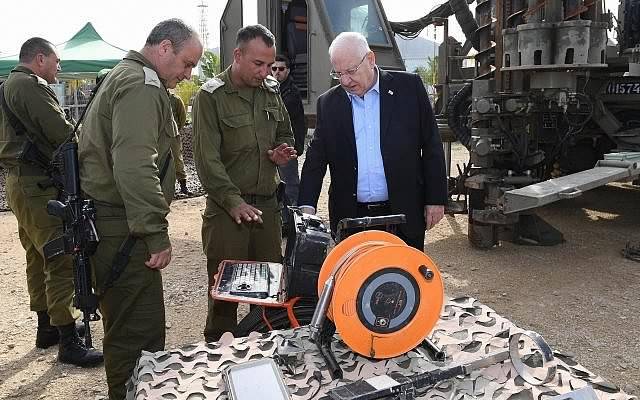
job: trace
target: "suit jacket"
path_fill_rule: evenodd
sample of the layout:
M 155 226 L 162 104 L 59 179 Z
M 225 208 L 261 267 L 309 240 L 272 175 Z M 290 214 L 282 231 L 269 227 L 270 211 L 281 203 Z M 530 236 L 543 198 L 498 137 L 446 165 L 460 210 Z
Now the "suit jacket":
M 380 144 L 388 190 L 389 201 L 392 212 L 406 214 L 407 222 L 401 229 L 405 235 L 414 237 L 425 232 L 424 205 L 445 205 L 447 201 L 447 186 L 443 148 L 432 109 L 422 82 L 418 75 L 412 73 L 384 71 L 379 69 L 380 107 Z M 302 171 L 298 204 L 316 207 L 327 165 L 332 179 L 329 191 L 329 212 L 331 228 L 334 232 L 340 219 L 357 216 L 357 155 L 351 105 L 348 95 L 341 86 L 335 86 L 319 97 L 317 104 L 317 123 L 313 138 L 307 149 L 307 154 Z

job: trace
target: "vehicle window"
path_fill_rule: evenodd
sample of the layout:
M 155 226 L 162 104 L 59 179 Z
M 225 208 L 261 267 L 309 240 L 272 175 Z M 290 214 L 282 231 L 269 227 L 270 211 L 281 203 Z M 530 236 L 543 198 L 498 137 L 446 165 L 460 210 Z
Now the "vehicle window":
M 358 0 L 354 1 L 334 0 L 324 0 L 327 13 L 333 31 L 336 35 L 342 32 L 358 32 L 364 35 L 370 45 L 390 45 L 382 27 L 382 18 L 373 1 L 374 0 Z

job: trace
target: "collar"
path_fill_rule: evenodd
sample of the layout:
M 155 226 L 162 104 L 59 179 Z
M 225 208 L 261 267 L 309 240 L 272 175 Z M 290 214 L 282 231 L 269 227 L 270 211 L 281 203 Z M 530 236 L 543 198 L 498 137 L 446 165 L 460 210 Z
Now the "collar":
M 125 59 L 132 60 L 142 64 L 147 67 L 152 69 L 155 70 L 155 66 L 151 64 L 151 62 L 147 59 L 140 53 L 134 50 L 129 50 L 131 51 L 128 51 L 124 58 Z
M 380 71 L 377 66 L 374 66 L 376 75 L 374 84 L 368 91 L 364 93 L 363 98 L 368 93 L 372 91 L 374 91 L 379 94 L 380 92 L 379 87 L 380 75 Z M 354 98 L 360 98 L 357 95 L 350 93 L 345 90 L 351 102 Z
M 226 93 L 238 93 L 239 96 L 248 101 L 251 102 L 253 101 L 253 96 L 256 88 L 249 88 L 251 87 L 243 88 L 238 88 L 233 82 L 231 78 L 231 64 L 217 77 L 225 82 L 224 89 Z
M 32 70 L 27 67 L 23 65 L 19 64 L 12 69 L 11 72 L 20 72 L 32 75 L 36 75 Z
M 288 88 L 293 82 L 293 81 L 290 75 L 284 80 L 286 81 L 280 82 L 280 86 L 281 90 L 285 88 Z
M 139 52 L 134 50 L 129 50 L 123 59 L 131 60 L 141 64 L 145 67 L 149 68 L 156 72 L 163 85 L 166 86 L 166 82 L 164 79 L 160 78 L 154 65 Z

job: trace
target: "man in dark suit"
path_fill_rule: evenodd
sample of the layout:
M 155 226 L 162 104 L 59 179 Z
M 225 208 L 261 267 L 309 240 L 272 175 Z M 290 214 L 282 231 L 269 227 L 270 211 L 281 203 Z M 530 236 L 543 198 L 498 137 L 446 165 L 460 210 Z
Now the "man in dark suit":
M 422 82 L 418 75 L 402 72 L 383 71 L 376 66 L 374 55 L 361 33 L 345 32 L 337 36 L 328 50 L 333 68 L 332 77 L 341 83 L 318 98 L 316 128 L 303 166 L 298 203 L 305 212 L 314 213 L 328 164 L 331 177 L 329 193 L 329 211 L 331 227 L 334 233 L 340 219 L 401 213 L 407 216 L 407 223 L 400 227 L 398 234 L 406 243 L 420 250 L 424 249 L 425 230 L 429 229 L 442 219 L 447 198 L 447 190 L 444 155 L 433 112 Z
M 275 61 L 271 66 L 272 76 L 277 79 L 280 84 L 280 93 L 288 113 L 290 119 L 295 141 L 295 149 L 299 158 L 303 154 L 307 129 L 306 130 L 304 111 L 301 95 L 290 74 L 290 62 L 284 55 L 278 54 L 275 59 Z M 296 158 L 284 165 L 278 167 L 280 177 L 286 184 L 285 190 L 287 205 L 296 206 L 299 193 L 299 182 L 298 159 Z M 282 211 L 283 225 L 283 235 L 289 230 L 284 228 L 289 220 L 289 213 L 286 207 Z

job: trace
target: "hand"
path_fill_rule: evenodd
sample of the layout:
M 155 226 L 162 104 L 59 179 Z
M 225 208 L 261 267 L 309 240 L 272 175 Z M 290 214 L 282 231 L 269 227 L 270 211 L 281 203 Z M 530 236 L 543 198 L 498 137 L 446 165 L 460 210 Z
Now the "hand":
M 429 230 L 439 222 L 443 218 L 444 214 L 444 206 L 440 205 L 427 205 L 424 209 L 424 214 L 426 226 L 426 229 Z
M 280 166 L 287 164 L 289 161 L 297 158 L 297 154 L 295 149 L 291 145 L 290 147 L 287 143 L 283 143 L 271 150 L 268 150 L 268 156 L 271 161 L 277 165 Z
M 235 207 L 230 210 L 231 217 L 234 219 L 237 224 L 241 224 L 243 221 L 248 222 L 252 222 L 264 223 L 261 217 L 262 211 L 246 203 L 243 203 Z
M 159 252 L 151 254 L 150 259 L 144 263 L 149 269 L 164 269 L 169 264 L 171 260 L 172 249 L 171 245 L 170 247 Z
M 302 213 L 314 215 L 316 214 L 316 211 L 314 207 L 310 206 L 300 206 L 299 209 Z

